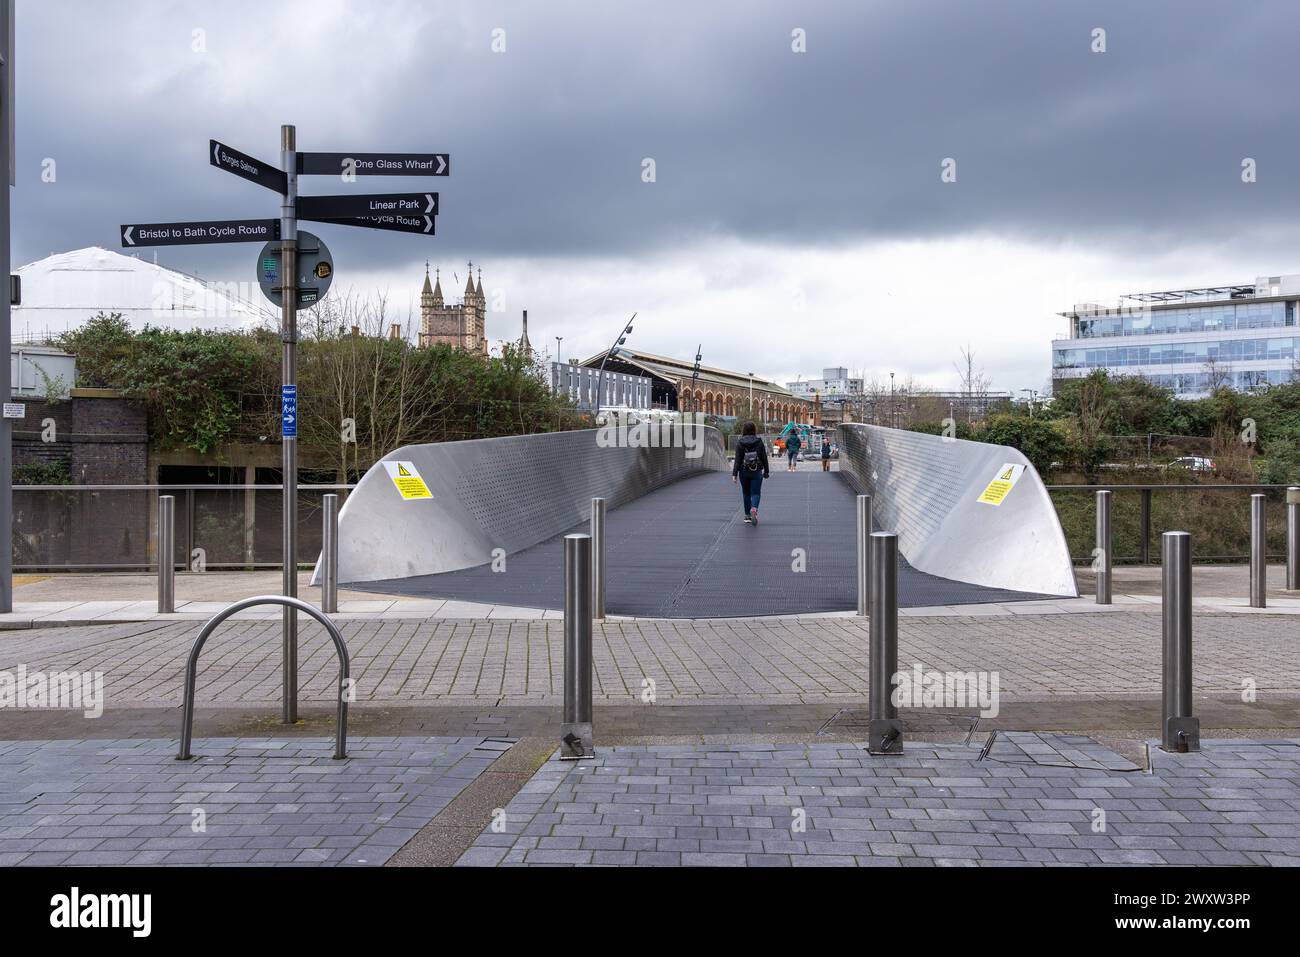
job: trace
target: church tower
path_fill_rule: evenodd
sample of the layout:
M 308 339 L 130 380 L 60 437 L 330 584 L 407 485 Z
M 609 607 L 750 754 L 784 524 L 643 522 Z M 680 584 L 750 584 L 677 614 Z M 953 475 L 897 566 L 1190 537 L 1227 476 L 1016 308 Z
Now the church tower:
M 440 281 L 440 270 L 435 270 L 434 282 L 430 283 L 429 266 L 426 262 L 426 274 L 420 298 L 421 326 L 419 337 L 420 346 L 446 345 L 485 356 L 488 352 L 485 330 L 486 307 L 482 289 L 480 268 L 477 286 L 474 281 L 472 263 L 461 303 L 449 305 L 444 302 Z

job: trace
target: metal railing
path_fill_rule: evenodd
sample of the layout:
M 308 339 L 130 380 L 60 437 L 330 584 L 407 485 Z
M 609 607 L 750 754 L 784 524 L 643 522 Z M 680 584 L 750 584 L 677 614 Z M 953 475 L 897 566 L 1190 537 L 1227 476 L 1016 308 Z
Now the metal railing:
M 200 631 L 189 653 L 186 669 L 181 733 L 177 760 L 192 760 L 191 748 L 198 658 L 205 643 L 217 626 L 236 613 L 258 605 L 275 604 L 294 609 L 314 618 L 324 626 L 333 641 L 339 660 L 338 697 L 336 719 L 336 742 L 334 758 L 340 760 L 346 758 L 347 688 L 350 675 L 350 660 L 346 644 L 340 632 L 329 617 L 307 602 L 287 596 L 267 595 L 247 598 L 229 605 L 210 619 Z
M 1051 484 L 1045 486 L 1060 516 L 1074 564 L 1088 564 L 1094 561 L 1095 494 L 1100 491 L 1110 491 L 1110 532 L 1114 542 L 1113 563 L 1152 564 L 1154 532 L 1172 528 L 1189 529 L 1198 541 L 1218 543 L 1196 553 L 1197 562 L 1247 562 L 1250 558 L 1250 494 L 1263 494 L 1270 503 L 1280 506 L 1285 500 L 1287 485 L 1247 484 L 1113 484 Z M 1282 507 L 1268 507 L 1264 541 L 1266 561 L 1284 561 L 1286 556 L 1286 518 Z M 1237 498 L 1208 509 L 1192 510 L 1190 496 L 1236 494 Z
M 151 571 L 159 567 L 159 499 L 170 495 L 174 500 L 174 537 L 171 549 L 172 567 L 192 571 L 282 567 L 280 484 L 182 484 L 96 485 L 17 485 L 13 491 L 14 519 L 13 549 L 15 571 Z M 310 564 L 323 543 L 321 516 L 325 494 L 334 493 L 345 499 L 355 486 L 347 484 L 299 484 L 299 559 Z

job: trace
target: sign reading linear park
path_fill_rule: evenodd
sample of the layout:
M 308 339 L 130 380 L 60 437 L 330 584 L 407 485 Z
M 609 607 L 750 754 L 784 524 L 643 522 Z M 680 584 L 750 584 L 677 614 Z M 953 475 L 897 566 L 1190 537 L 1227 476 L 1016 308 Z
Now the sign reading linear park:
M 433 497 L 431 493 L 413 462 L 407 461 L 384 461 L 383 465 L 390 476 L 403 500 L 429 499 Z
M 978 498 L 978 502 L 995 506 L 999 506 L 1014 487 L 1025 470 L 1025 465 L 1008 463 L 1001 466 L 993 478 Z
M 400 214 L 411 216 L 437 216 L 439 193 L 433 192 L 420 193 L 299 196 L 297 200 L 297 212 L 300 219 L 316 220 L 322 218 L 332 219 L 358 217 L 370 217 Z

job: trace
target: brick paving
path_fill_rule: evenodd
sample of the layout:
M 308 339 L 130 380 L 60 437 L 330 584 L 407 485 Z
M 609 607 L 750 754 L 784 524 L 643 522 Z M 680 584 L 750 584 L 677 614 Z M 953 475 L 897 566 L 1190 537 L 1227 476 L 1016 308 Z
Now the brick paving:
M 333 761 L 331 740 L 198 739 L 194 744 L 195 761 L 178 762 L 175 740 L 22 741 L 0 742 L 0 865 L 382 865 L 511 746 L 509 741 L 460 737 L 359 737 L 349 742 L 349 759 Z M 201 810 L 204 830 L 193 829 Z
M 844 744 L 620 747 L 599 749 L 594 759 L 576 763 L 550 759 L 507 805 L 495 828 L 489 825 L 457 861 L 461 865 L 867 866 L 1300 865 L 1300 739 L 1249 741 L 1211 740 L 1198 755 L 1168 755 L 1152 749 L 1152 774 L 1087 737 L 1025 733 L 999 734 L 987 759 L 980 760 L 980 746 L 909 744 L 905 755 L 881 758 Z
M 660 704 L 750 703 L 788 704 L 862 701 L 868 690 L 867 623 L 855 618 L 733 621 L 631 621 L 598 623 L 593 635 L 595 700 L 599 704 L 637 704 L 649 693 Z M 1066 696 L 1148 696 L 1160 693 L 1160 620 L 1158 614 L 1076 613 L 1017 617 L 900 618 L 900 669 L 920 665 L 944 671 L 998 671 L 1002 697 L 1030 701 Z M 414 704 L 531 705 L 558 703 L 562 695 L 562 624 L 556 621 L 421 620 L 343 622 L 359 701 Z M 0 632 L 0 669 L 103 672 L 108 707 L 176 705 L 180 700 L 183 664 L 196 630 L 188 623 L 125 623 Z M 1201 614 L 1195 618 L 1195 686 L 1199 694 L 1239 694 L 1248 679 L 1264 696 L 1300 693 L 1300 657 L 1295 654 L 1296 617 Z M 274 703 L 281 693 L 279 621 L 232 621 L 210 640 L 201 659 L 197 701 L 230 706 Z M 331 645 L 314 622 L 301 627 L 300 682 L 303 702 L 331 700 L 338 668 Z

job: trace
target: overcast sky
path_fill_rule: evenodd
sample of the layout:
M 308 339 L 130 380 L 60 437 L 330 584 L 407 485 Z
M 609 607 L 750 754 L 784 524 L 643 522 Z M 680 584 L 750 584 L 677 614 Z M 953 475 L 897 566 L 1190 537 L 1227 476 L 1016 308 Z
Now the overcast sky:
M 442 207 L 435 238 L 324 225 L 313 228 L 333 249 L 337 289 L 386 290 L 400 314 L 415 305 L 426 258 L 464 283 L 466 259 L 482 265 L 491 340 L 516 337 L 526 307 L 534 346 L 583 357 L 604 348 L 630 313 L 640 313 L 630 346 L 687 358 L 701 342 L 706 363 L 786 380 L 837 365 L 954 389 L 959 346 L 969 342 L 997 389 L 1044 388 L 1060 309 L 1129 291 L 1249 281 L 1257 275 L 1296 272 L 1299 124 L 1294 43 L 1300 32 L 1300 5 L 1291 0 L 1077 0 L 867 0 L 863 2 L 525 2 L 18 0 L 18 179 L 14 197 L 14 263 L 92 244 L 119 249 L 119 223 L 276 216 L 275 194 L 208 165 L 209 137 L 268 160 L 277 160 L 280 123 L 296 123 L 300 150 L 450 152 L 453 175 L 433 181 L 361 176 L 355 184 L 304 177 L 303 193 L 437 188 Z M 253 245 L 159 248 L 159 262 L 222 281 L 252 279 Z M 956 182 L 941 181 L 944 160 L 955 160 Z M 1256 182 L 1242 182 L 1245 159 L 1255 161 Z M 645 159 L 654 160 L 654 182 L 644 182 Z

